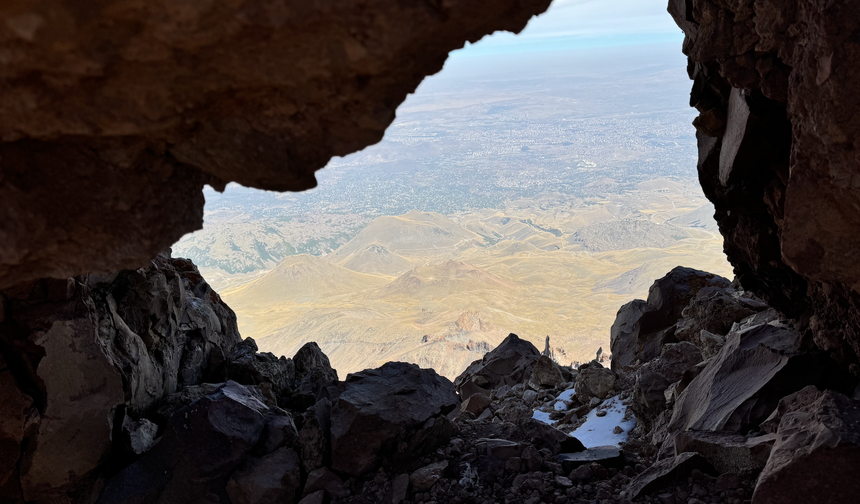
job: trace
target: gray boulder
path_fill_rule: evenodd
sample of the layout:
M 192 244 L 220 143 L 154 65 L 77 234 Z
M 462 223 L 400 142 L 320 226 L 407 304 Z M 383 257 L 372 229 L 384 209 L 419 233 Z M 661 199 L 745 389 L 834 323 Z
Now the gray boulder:
M 536 389 L 545 388 L 553 388 L 560 384 L 564 379 L 563 375 L 558 365 L 549 357 L 545 355 L 541 355 L 534 365 L 529 380 L 529 385 Z
M 751 315 L 769 308 L 766 304 L 750 297 L 742 292 L 730 287 L 725 288 L 709 286 L 699 290 L 682 313 L 682 318 L 678 322 L 675 332 L 675 337 L 682 341 L 690 341 L 701 347 L 700 334 L 702 330 L 718 335 L 724 336 L 731 330 L 734 323 L 739 322 Z
M 672 384 L 680 381 L 686 372 L 702 361 L 702 353 L 693 343 L 683 342 L 666 344 L 662 349 L 660 357 L 643 365 L 636 373 L 636 379 L 633 390 L 633 408 L 639 418 L 646 419 L 654 417 L 666 408 L 666 391 Z

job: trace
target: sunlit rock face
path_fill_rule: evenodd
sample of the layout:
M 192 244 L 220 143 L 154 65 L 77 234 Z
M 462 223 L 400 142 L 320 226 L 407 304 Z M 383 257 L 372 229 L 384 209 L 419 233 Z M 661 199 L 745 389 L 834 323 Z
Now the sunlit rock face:
M 314 187 L 314 171 L 324 166 L 332 156 L 342 156 L 379 141 L 395 115 L 395 109 L 424 77 L 441 70 L 449 52 L 497 30 L 520 31 L 532 15 L 545 11 L 550 0 L 408 2 L 373 0 L 362 2 L 312 2 L 261 0 L 226 2 L 172 1 L 168 2 L 49 0 L 37 3 L 5 2 L 0 10 L 0 218 L 0 288 L 33 278 L 64 277 L 95 270 L 105 271 L 140 266 L 185 234 L 202 226 L 203 184 L 221 187 L 232 181 L 256 188 L 284 191 Z
M 855 2 L 829 2 L 760 0 L 740 3 L 723 0 L 671 1 L 668 9 L 685 33 L 684 51 L 689 57 L 689 73 L 694 82 L 690 103 L 701 112 L 695 123 L 698 131 L 700 179 L 707 196 L 714 202 L 727 253 L 743 285 L 766 299 L 771 304 L 798 318 L 808 317 L 817 344 L 844 362 L 855 362 L 860 354 L 860 226 L 860 121 L 855 112 L 860 104 L 860 95 L 854 92 L 860 85 L 860 74 L 853 70 L 860 62 L 856 40 L 860 24 L 860 5 Z

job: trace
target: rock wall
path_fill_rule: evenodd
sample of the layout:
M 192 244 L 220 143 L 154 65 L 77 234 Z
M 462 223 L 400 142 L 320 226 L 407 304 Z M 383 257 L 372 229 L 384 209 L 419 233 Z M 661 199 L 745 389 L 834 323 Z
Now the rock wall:
M 808 324 L 819 346 L 829 351 L 842 362 L 856 363 L 860 354 L 860 207 L 860 121 L 856 114 L 860 99 L 852 90 L 860 88 L 860 76 L 854 70 L 860 62 L 857 39 L 860 28 L 860 5 L 852 1 L 779 0 L 734 1 L 730 0 L 670 0 L 669 11 L 686 34 L 683 50 L 689 58 L 688 73 L 694 82 L 690 102 L 701 113 L 695 122 L 699 147 L 699 175 L 705 194 L 714 202 L 726 252 L 745 288 L 763 297 L 769 304 Z
M 187 233 L 201 227 L 204 183 L 220 189 L 232 181 L 256 188 L 284 191 L 315 187 L 314 171 L 324 166 L 332 156 L 343 156 L 380 140 L 398 105 L 427 76 L 441 70 L 449 52 L 496 30 L 520 31 L 531 17 L 547 9 L 550 0 L 455 0 L 420 2 L 381 0 L 341 2 L 284 2 L 279 0 L 139 2 L 135 0 L 47 0 L 39 3 L 3 2 L 0 13 L 0 191 L 0 289 L 30 279 L 139 267 Z

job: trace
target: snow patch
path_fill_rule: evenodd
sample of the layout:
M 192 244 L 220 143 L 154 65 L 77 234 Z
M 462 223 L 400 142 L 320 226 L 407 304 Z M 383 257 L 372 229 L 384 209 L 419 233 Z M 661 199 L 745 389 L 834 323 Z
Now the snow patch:
M 580 440 L 586 448 L 601 446 L 618 446 L 629 438 L 629 433 L 636 425 L 636 418 L 631 413 L 626 421 L 624 417 L 627 412 L 627 406 L 623 404 L 619 396 L 615 396 L 603 402 L 601 406 L 589 412 L 584 423 L 570 434 Z M 614 430 L 617 425 L 623 430 L 620 434 L 615 434 Z M 606 415 L 601 417 L 596 415 L 599 410 L 606 411 Z

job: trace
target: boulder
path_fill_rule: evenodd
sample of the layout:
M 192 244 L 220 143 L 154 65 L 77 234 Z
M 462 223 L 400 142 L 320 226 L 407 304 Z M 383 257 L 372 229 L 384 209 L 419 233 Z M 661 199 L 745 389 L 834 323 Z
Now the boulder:
M 563 382 L 564 378 L 558 365 L 549 357 L 545 355 L 541 355 L 535 363 L 533 367 L 529 382 L 530 386 L 536 389 L 547 388 L 553 388 Z
M 490 405 L 491 401 L 489 397 L 484 394 L 479 393 L 471 396 L 464 401 L 461 405 L 460 412 L 467 412 L 471 413 L 477 417 Z
M 442 476 L 444 471 L 448 466 L 448 460 L 444 460 L 419 468 L 410 475 L 410 482 L 411 486 L 415 492 L 421 492 L 429 490 Z
M 675 482 L 684 481 L 695 470 L 713 474 L 714 470 L 704 458 L 698 454 L 688 452 L 655 463 L 650 467 L 635 477 L 619 495 L 623 498 L 635 500 L 639 495 L 657 490 Z
M 860 465 L 860 401 L 827 389 L 813 396 L 805 395 L 806 401 L 796 401 L 789 410 L 781 415 L 775 443 L 765 467 L 759 476 L 753 498 L 753 504 L 789 504 L 815 502 L 826 502 L 830 504 L 842 504 L 855 503 L 860 492 L 860 481 L 857 477 L 857 470 Z
M 332 368 L 329 358 L 325 355 L 319 347 L 316 342 L 308 342 L 299 349 L 293 358 L 293 362 L 295 367 L 295 378 L 297 382 L 302 382 L 313 370 L 319 370 L 322 374 L 323 380 L 327 382 L 338 382 L 338 375 L 336 370 Z
M 721 473 L 751 473 L 761 471 L 765 466 L 776 438 L 774 434 L 766 434 L 758 436 L 748 437 L 729 432 L 689 431 L 676 433 L 673 440 L 675 456 L 688 452 L 695 452 L 700 454 L 716 469 Z
M 674 336 L 679 340 L 691 342 L 701 347 L 700 334 L 703 330 L 713 334 L 724 336 L 731 330 L 734 323 L 739 322 L 751 315 L 769 309 L 768 305 L 751 297 L 743 292 L 730 287 L 723 287 L 709 286 L 699 290 L 682 312 L 682 318 L 678 321 Z
M 343 480 L 329 469 L 322 467 L 308 473 L 307 480 L 303 491 L 303 495 L 307 495 L 322 490 L 332 496 L 340 498 L 345 497 L 349 491 L 345 488 Z
M 645 419 L 652 418 L 664 410 L 667 400 L 665 394 L 670 385 L 680 381 L 685 373 L 702 361 L 702 354 L 697 346 L 689 342 L 684 341 L 677 343 L 670 343 L 663 346 L 660 357 L 643 365 L 636 373 L 636 379 L 633 390 L 633 409 L 639 417 Z
M 136 462 L 125 468 L 109 481 L 98 498 L 98 504 L 114 504 L 140 502 L 162 503 L 216 501 L 226 500 L 225 485 L 228 478 L 253 449 L 262 435 L 268 410 L 261 393 L 251 388 L 229 381 L 216 392 L 180 409 L 171 417 L 159 442 Z
M 365 474 L 386 459 L 396 463 L 405 463 L 424 453 L 432 451 L 449 440 L 454 428 L 445 416 L 460 404 L 452 383 L 432 370 L 420 368 L 414 364 L 390 362 L 379 368 L 348 375 L 345 381 L 329 388 L 333 403 L 331 418 L 331 431 L 332 469 L 349 475 L 358 476 Z
M 232 474 L 226 486 L 226 492 L 232 504 L 294 504 L 297 500 L 297 494 L 301 484 L 300 460 L 295 451 L 287 447 L 283 447 L 271 453 L 260 458 L 249 458 Z
M 258 348 L 253 338 L 247 338 L 234 346 L 233 350 L 228 357 L 227 372 L 229 379 L 245 385 L 260 385 L 270 383 L 274 391 L 277 395 L 289 389 L 291 385 L 295 380 L 294 362 L 284 357 L 277 358 L 272 353 L 258 353 Z
M 487 392 L 505 384 L 511 386 L 527 381 L 535 364 L 541 356 L 537 348 L 529 342 L 521 339 L 512 332 L 498 347 L 484 355 L 482 359 L 474 361 L 468 368 L 455 379 L 454 386 L 464 400 L 474 393 L 481 392 Z
M 521 421 L 519 425 L 521 434 L 524 440 L 532 444 L 539 449 L 545 448 L 551 451 L 554 455 L 560 453 L 572 453 L 584 451 L 586 448 L 578 439 L 569 435 L 562 431 L 532 418 L 528 418 Z
M 674 327 L 692 298 L 704 287 L 728 287 L 730 283 L 728 279 L 709 273 L 689 268 L 676 267 L 665 276 L 655 281 L 649 290 L 648 301 L 636 300 L 626 304 L 619 310 L 610 332 L 610 348 L 612 356 L 611 368 L 615 371 L 640 361 L 644 363 L 658 356 L 664 343 L 675 341 L 674 334 Z
M 598 446 L 575 453 L 563 453 L 555 456 L 555 460 L 560 463 L 564 472 L 569 473 L 578 467 L 597 463 L 605 467 L 614 467 L 618 469 L 623 469 L 625 462 L 625 458 L 622 450 L 617 446 Z
M 296 445 L 299 437 L 292 415 L 288 412 L 276 407 L 270 407 L 270 412 L 266 419 L 264 431 L 260 443 L 257 447 L 258 455 L 264 455 L 270 453 L 283 446 L 292 447 Z
M 302 427 L 298 434 L 297 443 L 305 471 L 310 472 L 327 464 L 330 457 L 329 443 L 330 439 L 332 408 L 331 402 L 327 399 L 323 398 L 305 412 L 303 416 Z
M 608 368 L 604 368 L 601 364 L 596 361 L 592 361 L 591 363 L 581 366 L 574 386 L 577 398 L 582 402 L 586 403 L 595 397 L 604 400 L 615 385 L 616 377 L 614 372 Z
M 820 352 L 805 350 L 805 344 L 801 333 L 775 322 L 770 324 L 763 324 L 729 334 L 725 345 L 717 356 L 712 359 L 678 397 L 669 427 L 671 432 L 694 430 L 719 431 L 723 430 L 744 432 L 757 428 L 774 410 L 783 396 L 812 384 L 842 388 L 853 381 L 846 371 Z

